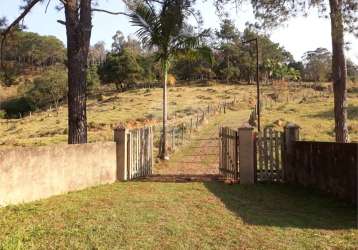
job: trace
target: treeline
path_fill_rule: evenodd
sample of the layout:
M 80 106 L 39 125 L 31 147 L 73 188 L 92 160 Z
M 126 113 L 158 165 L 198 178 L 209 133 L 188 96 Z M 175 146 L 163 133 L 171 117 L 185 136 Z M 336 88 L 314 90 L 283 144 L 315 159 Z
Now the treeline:
M 260 80 L 266 83 L 270 83 L 274 80 L 299 81 L 331 81 L 332 71 L 331 52 L 324 48 L 318 48 L 313 51 L 309 51 L 304 54 L 301 61 L 295 61 L 291 53 L 287 51 L 279 44 L 274 42 L 267 36 L 258 34 L 255 30 L 249 27 L 242 32 L 238 31 L 231 20 L 224 19 L 219 30 L 213 31 L 205 38 L 207 47 L 179 54 L 174 58 L 171 73 L 177 80 L 189 81 L 194 80 L 217 80 L 227 82 L 245 82 L 250 83 L 254 82 L 256 75 L 256 49 L 254 45 L 246 42 L 258 37 L 259 47 L 259 60 Z M 160 67 L 156 62 L 156 51 L 149 51 L 142 47 L 138 41 L 130 37 L 126 39 L 119 30 L 114 37 L 111 51 L 107 53 L 105 60 L 94 60 L 100 63 L 97 68 L 102 84 L 115 83 L 117 87 L 140 82 L 150 82 L 160 80 Z M 348 77 L 351 81 L 358 81 L 358 66 L 348 59 L 347 63 Z
M 238 30 L 230 19 L 224 19 L 219 30 L 211 31 L 205 39 L 206 48 L 193 51 L 189 50 L 177 55 L 173 60 L 171 74 L 178 80 L 217 80 L 229 82 L 245 82 L 252 83 L 256 76 L 256 50 L 254 44 L 245 42 L 257 37 L 259 42 L 259 58 L 260 80 L 266 82 L 274 80 L 303 81 L 331 81 L 332 69 L 331 62 L 332 54 L 326 48 L 318 48 L 313 51 L 309 51 L 304 54 L 301 61 L 295 61 L 291 53 L 278 44 L 271 41 L 268 36 L 258 34 L 255 30 L 249 27 L 242 32 Z M 113 41 L 110 52 L 106 50 L 104 42 L 98 42 L 90 48 L 88 63 L 90 70 L 91 86 L 102 84 L 114 84 L 118 88 L 125 85 L 147 82 L 155 82 L 160 81 L 160 67 L 156 59 L 156 52 L 143 48 L 139 41 L 131 37 L 125 38 L 119 30 L 113 37 Z M 7 79 L 6 80 L 2 71 L 0 76 L 2 81 L 9 85 L 16 83 L 16 78 L 26 71 L 44 69 L 58 65 L 61 69 L 66 63 L 66 49 L 60 40 L 52 36 L 42 36 L 35 33 L 24 31 L 22 27 L 17 27 L 7 40 L 4 55 Z M 348 59 L 347 64 L 348 78 L 353 81 L 358 81 L 358 66 Z M 100 83 L 93 80 L 99 79 Z
M 65 58 L 66 50 L 62 42 L 57 38 L 53 36 L 42 36 L 36 33 L 24 31 L 24 27 L 17 26 L 9 36 L 6 41 L 6 45 L 3 52 L 4 54 L 3 58 L 6 70 L 6 72 L 2 71 L 0 75 L 2 81 L 7 85 L 15 84 L 18 77 L 25 73 L 37 70 L 43 70 L 51 66 L 58 65 L 63 65 L 65 62 Z M 0 23 L 0 32 L 2 31 L 1 22 Z
M 255 30 L 249 27 L 242 32 L 237 29 L 231 20 L 225 19 L 221 24 L 220 29 L 209 32 L 205 39 L 205 44 L 200 49 L 183 51 L 172 60 L 171 73 L 171 78 L 184 81 L 207 80 L 214 80 L 231 83 L 240 82 L 254 83 L 256 75 L 256 49 L 254 45 L 246 42 L 258 37 L 259 47 L 259 58 L 260 80 L 265 83 L 269 83 L 275 80 L 296 81 L 331 81 L 332 75 L 331 65 L 332 55 L 327 49 L 321 48 L 306 52 L 300 61 L 295 61 L 291 53 L 278 44 L 271 41 L 268 36 L 258 34 Z M 1 109 L 5 110 L 5 117 L 19 117 L 36 110 L 51 107 L 58 108 L 59 104 L 66 100 L 67 92 L 66 49 L 60 40 L 51 36 L 41 36 L 35 33 L 25 31 L 23 28 L 17 27 L 7 41 L 4 56 L 6 67 L 6 73 L 1 71 L 0 78 L 6 85 L 17 84 L 16 79 L 27 70 L 35 72 L 41 69 L 41 75 L 25 82 L 19 89 L 19 97 L 1 103 Z M 125 37 L 119 30 L 113 37 L 113 41 L 110 52 L 106 50 L 104 42 L 99 42 L 90 47 L 87 76 L 87 91 L 92 92 L 98 89 L 100 85 L 114 84 L 118 90 L 140 83 L 161 83 L 161 68 L 157 59 L 156 51 L 147 49 L 137 40 L 131 37 Z M 351 81 L 358 81 L 358 66 L 348 59 L 347 64 L 348 77 Z

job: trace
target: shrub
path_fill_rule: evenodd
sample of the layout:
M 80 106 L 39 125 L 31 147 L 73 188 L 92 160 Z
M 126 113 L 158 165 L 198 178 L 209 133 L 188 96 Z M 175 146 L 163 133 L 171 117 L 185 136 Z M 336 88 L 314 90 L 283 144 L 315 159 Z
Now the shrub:
M 34 79 L 33 83 L 25 87 L 24 94 L 23 94 L 26 99 L 35 106 L 36 109 L 40 108 L 44 108 L 49 106 L 54 105 L 57 110 L 61 101 L 66 97 L 67 93 L 67 75 L 65 71 L 61 70 L 55 70 L 53 69 L 46 72 L 40 77 Z
M 3 109 L 6 113 L 6 117 L 9 118 L 19 118 L 36 109 L 35 105 L 32 102 L 32 101 L 25 97 L 20 97 L 12 99 L 11 99 L 2 103 L 2 107 Z

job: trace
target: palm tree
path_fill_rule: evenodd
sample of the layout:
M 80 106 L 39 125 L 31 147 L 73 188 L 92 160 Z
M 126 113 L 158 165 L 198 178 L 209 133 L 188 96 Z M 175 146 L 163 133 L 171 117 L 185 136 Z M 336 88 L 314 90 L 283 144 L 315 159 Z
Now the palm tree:
M 193 0 L 169 0 L 155 1 L 148 0 L 146 1 L 139 1 L 131 4 L 127 1 L 127 5 L 130 11 L 129 15 L 132 25 L 138 27 L 137 34 L 139 38 L 146 47 L 156 49 L 157 58 L 160 62 L 163 75 L 163 129 L 161 151 L 158 156 L 165 161 L 169 159 L 167 151 L 167 118 L 168 114 L 167 93 L 167 85 L 168 73 L 172 59 L 179 53 L 192 49 L 199 48 L 201 37 L 208 33 L 207 29 L 200 34 L 194 35 L 190 32 L 186 23 L 187 18 L 194 13 L 191 7 Z

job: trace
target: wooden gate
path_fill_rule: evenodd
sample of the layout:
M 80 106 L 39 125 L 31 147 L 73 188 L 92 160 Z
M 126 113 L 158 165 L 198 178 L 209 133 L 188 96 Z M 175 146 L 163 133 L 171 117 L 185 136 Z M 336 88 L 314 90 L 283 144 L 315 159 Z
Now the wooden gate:
M 275 130 L 271 127 L 266 127 L 263 132 L 257 134 L 256 146 L 256 175 L 257 181 L 267 181 L 278 182 L 282 180 L 283 158 L 283 133 Z
M 152 174 L 153 160 L 153 131 L 152 127 L 146 127 L 144 128 L 129 130 L 127 137 L 127 160 L 128 158 L 127 165 L 127 175 L 129 180 L 134 179 L 139 177 L 143 177 L 148 176 Z
M 239 164 L 238 159 L 238 132 L 227 127 L 220 127 L 219 136 L 220 141 L 219 142 L 219 168 L 220 174 L 224 176 L 225 178 L 230 179 L 238 180 L 238 172 L 239 172 L 238 168 Z

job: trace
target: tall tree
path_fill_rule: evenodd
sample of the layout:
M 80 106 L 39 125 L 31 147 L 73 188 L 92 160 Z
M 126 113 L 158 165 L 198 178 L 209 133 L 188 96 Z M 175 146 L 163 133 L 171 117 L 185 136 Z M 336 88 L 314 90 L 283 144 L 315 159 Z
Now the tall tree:
M 230 60 L 231 56 L 238 48 L 233 48 L 233 42 L 239 38 L 239 33 L 232 20 L 230 19 L 225 18 L 220 25 L 220 30 L 216 31 L 216 35 L 221 41 L 220 48 L 223 53 L 225 61 L 226 67 L 220 72 L 223 72 L 226 76 L 226 82 L 228 83 L 231 76 L 236 72 L 234 71 L 238 69 L 230 66 L 231 64 Z
M 169 159 L 167 148 L 167 137 L 168 101 L 167 84 L 169 68 L 173 57 L 184 50 L 190 48 L 194 48 L 199 46 L 199 37 L 205 33 L 205 32 L 198 36 L 193 36 L 188 32 L 186 32 L 186 22 L 188 17 L 193 14 L 192 5 L 194 1 L 190 0 L 164 0 L 160 1 L 141 1 L 127 2 L 127 5 L 130 10 L 130 15 L 131 22 L 134 26 L 138 27 L 137 34 L 145 46 L 157 49 L 157 57 L 161 64 L 163 75 L 163 124 L 162 149 L 160 153 L 160 159 Z
M 317 48 L 316 50 L 307 52 L 303 55 L 304 69 L 304 78 L 305 80 L 314 81 L 327 81 L 331 80 L 331 76 L 332 55 L 327 49 L 323 48 Z
M 59 4 L 58 9 L 64 9 L 65 15 L 65 21 L 59 20 L 58 22 L 65 25 L 67 37 L 67 56 L 68 78 L 68 139 L 69 144 L 87 143 L 87 125 L 86 102 L 86 89 L 87 85 L 86 81 L 87 71 L 88 56 L 92 27 L 92 11 L 98 11 L 113 14 L 122 14 L 121 12 L 115 13 L 105 10 L 98 9 L 93 7 L 97 2 L 93 0 L 58 0 Z M 46 1 L 43 0 L 23 0 L 24 4 L 21 8 L 22 12 L 14 21 L 3 30 L 1 44 L 1 66 L 4 68 L 3 60 L 5 43 L 7 37 L 10 33 L 24 18 L 31 10 L 35 6 Z
M 344 49 L 344 33 L 349 32 L 358 35 L 358 0 L 277 0 L 273 1 L 261 0 L 250 0 L 253 6 L 256 18 L 262 21 L 263 26 L 276 26 L 299 14 L 307 14 L 310 8 L 317 7 L 323 16 L 329 16 L 331 23 L 332 57 L 332 74 L 334 94 L 335 131 L 336 142 L 349 142 L 347 123 L 347 70 Z M 231 1 L 229 0 L 217 0 L 218 5 Z M 244 0 L 232 0 L 241 4 Z

